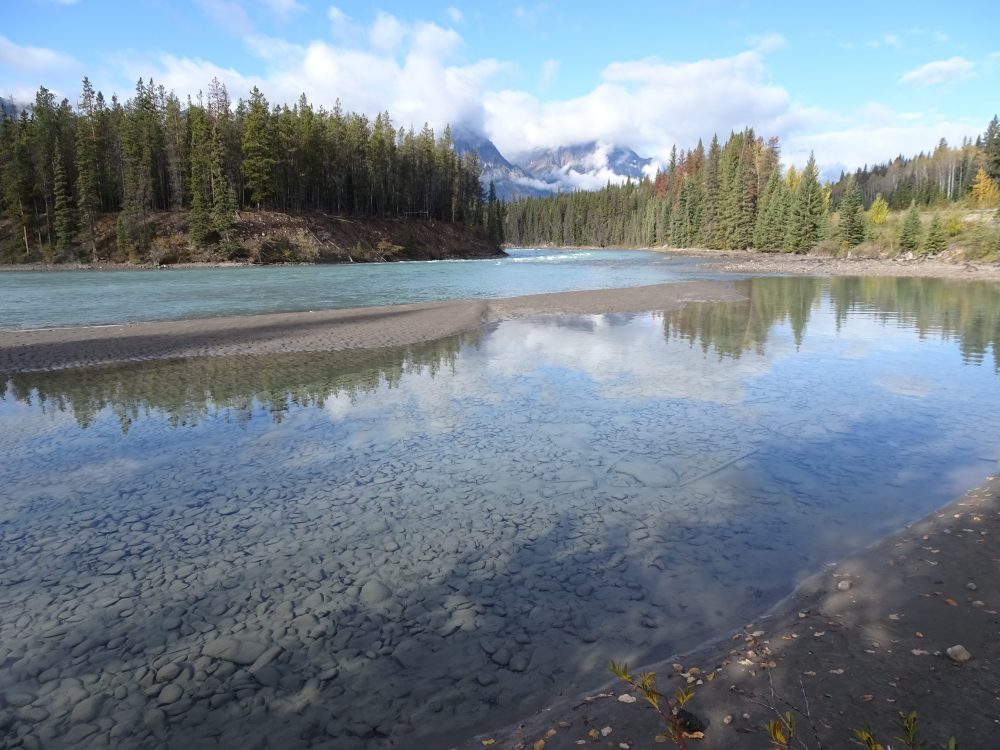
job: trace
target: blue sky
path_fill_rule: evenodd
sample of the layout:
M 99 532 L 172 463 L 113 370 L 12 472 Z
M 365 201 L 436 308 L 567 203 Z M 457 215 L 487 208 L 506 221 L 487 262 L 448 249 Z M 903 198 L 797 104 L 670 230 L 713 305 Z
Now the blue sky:
M 272 103 L 294 102 L 302 91 L 317 105 L 331 106 L 338 97 L 346 108 L 370 114 L 388 108 L 400 124 L 465 122 L 486 133 L 511 158 L 535 148 L 596 140 L 630 146 L 643 155 L 664 158 L 673 144 L 689 149 L 700 138 L 752 125 L 761 134 L 781 137 L 785 162 L 802 163 L 812 149 L 825 168 L 850 167 L 932 148 L 941 136 L 953 143 L 982 132 L 1000 106 L 1000 5 L 996 0 L 954 0 L 950 2 L 842 2 L 835 4 L 697 0 L 663 0 L 648 2 L 467 2 L 448 0 L 438 3 L 281 0 L 20 0 L 6 4 L 0 24 L 0 94 L 24 100 L 42 84 L 75 102 L 83 74 L 105 92 L 127 97 L 138 77 L 152 77 L 183 97 L 205 88 L 214 75 L 226 83 L 234 100 L 257 84 Z

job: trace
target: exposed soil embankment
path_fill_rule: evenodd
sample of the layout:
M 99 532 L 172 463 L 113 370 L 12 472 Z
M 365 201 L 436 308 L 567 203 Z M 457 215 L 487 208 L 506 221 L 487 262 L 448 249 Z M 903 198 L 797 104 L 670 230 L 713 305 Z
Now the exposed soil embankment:
M 348 218 L 322 213 L 293 214 L 269 211 L 240 211 L 236 217 L 237 247 L 225 253 L 216 245 L 198 247 L 190 240 L 188 211 L 150 213 L 144 224 L 147 241 L 142 248 L 120 246 L 116 240 L 115 215 L 103 215 L 97 223 L 96 252 L 85 242 L 59 254 L 50 248 L 34 245 L 25 253 L 22 237 L 8 220 L 0 221 L 0 264 L 9 264 L 13 267 L 54 265 L 65 267 L 98 265 L 153 266 L 195 263 L 338 263 L 499 257 L 504 252 L 480 230 L 458 223 L 419 219 Z

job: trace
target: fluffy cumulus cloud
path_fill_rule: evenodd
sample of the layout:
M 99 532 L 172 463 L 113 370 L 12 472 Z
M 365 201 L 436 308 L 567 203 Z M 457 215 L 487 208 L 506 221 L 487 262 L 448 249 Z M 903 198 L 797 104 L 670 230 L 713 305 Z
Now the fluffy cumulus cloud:
M 959 56 L 955 56 L 949 59 L 931 62 L 904 73 L 900 78 L 900 82 L 919 86 L 930 86 L 947 84 L 968 77 L 973 73 L 975 66 L 971 61 Z
M 70 70 L 78 67 L 77 61 L 70 56 L 47 48 L 16 44 L 0 34 L 0 66 L 8 67 L 16 71 L 34 74 Z
M 126 81 L 152 75 L 156 81 L 182 94 L 202 90 L 214 76 L 226 85 L 235 101 L 256 84 L 273 103 L 293 103 L 304 92 L 313 104 L 331 107 L 338 98 L 346 109 L 373 115 L 388 109 L 401 125 L 419 128 L 426 122 L 440 131 L 446 124 L 464 123 L 481 130 L 483 122 L 482 96 L 489 79 L 506 67 L 492 58 L 465 62 L 458 60 L 463 41 L 456 31 L 428 22 L 409 23 L 383 11 L 364 29 L 335 5 L 326 9 L 334 41 L 319 40 L 301 45 L 254 33 L 243 36 L 247 49 L 267 67 L 261 76 L 247 76 L 234 69 L 220 67 L 209 61 L 164 54 L 151 56 L 131 53 L 120 58 Z
M 603 71 L 600 84 L 584 96 L 545 103 L 523 91 L 507 90 L 486 93 L 487 129 L 502 152 L 516 156 L 535 149 L 596 140 L 629 145 L 644 155 L 665 159 L 674 143 L 694 145 L 699 138 L 718 132 L 722 138 L 731 130 L 751 125 L 763 133 L 783 134 L 814 119 L 816 114 L 795 104 L 786 90 L 766 82 L 763 46 L 728 57 L 681 63 L 667 63 L 655 58 L 609 64 Z M 767 38 L 767 48 L 777 43 L 774 38 Z

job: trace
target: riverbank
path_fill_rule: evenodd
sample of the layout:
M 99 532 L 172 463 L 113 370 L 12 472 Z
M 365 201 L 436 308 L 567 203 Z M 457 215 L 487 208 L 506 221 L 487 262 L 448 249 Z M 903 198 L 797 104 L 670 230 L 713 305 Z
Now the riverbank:
M 144 269 L 167 267 L 376 262 L 504 257 L 503 251 L 478 228 L 458 223 L 416 218 L 350 218 L 317 212 L 239 211 L 235 219 L 236 245 L 224 252 L 217 246 L 198 247 L 190 240 L 189 211 L 160 211 L 147 214 L 143 226 L 148 242 L 141 248 L 122 249 L 117 241 L 115 214 L 101 214 L 95 226 L 95 248 L 78 246 L 59 256 L 53 249 L 34 246 L 26 256 L 20 236 L 8 219 L 0 219 L 0 270 Z
M 944 748 L 952 735 L 963 749 L 984 750 L 1000 746 L 1000 577 L 1000 477 L 991 476 L 986 483 L 868 549 L 829 566 L 800 583 L 789 597 L 740 631 L 725 635 L 690 653 L 672 656 L 648 668 L 657 673 L 659 689 L 671 696 L 678 686 L 692 686 L 696 695 L 686 707 L 706 725 L 703 739 L 690 741 L 691 748 L 745 750 L 768 747 L 765 723 L 794 709 L 802 748 L 837 748 L 851 746 L 853 731 L 869 725 L 883 744 L 897 741 L 897 713 L 917 711 L 921 736 L 929 748 Z M 602 688 L 551 705 L 513 727 L 479 736 L 462 746 L 462 750 L 488 746 L 495 749 L 652 748 L 663 729 L 651 708 L 619 682 L 610 682 Z M 947 654 L 954 646 L 962 646 L 972 657 L 962 663 Z
M 490 321 L 535 314 L 590 314 L 674 309 L 689 301 L 719 301 L 741 299 L 729 283 L 717 282 L 688 282 L 628 288 L 544 294 L 505 299 L 449 301 L 391 306 L 153 322 L 123 325 L 0 331 L 0 374 L 58 369 L 132 361 L 191 357 L 251 355 L 403 346 L 453 335 Z
M 790 273 L 815 276 L 891 276 L 924 277 L 965 280 L 1000 281 L 1000 263 L 971 263 L 957 258 L 937 257 L 933 259 L 921 257 L 872 258 L 868 257 L 838 258 L 816 254 L 797 255 L 793 254 L 722 251 L 699 248 L 653 248 L 664 253 L 702 257 L 706 267 L 722 272 L 756 274 Z

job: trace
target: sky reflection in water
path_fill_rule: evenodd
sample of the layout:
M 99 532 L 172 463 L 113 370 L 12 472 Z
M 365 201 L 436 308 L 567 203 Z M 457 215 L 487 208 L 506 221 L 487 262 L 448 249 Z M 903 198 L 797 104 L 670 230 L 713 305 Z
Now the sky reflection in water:
M 370 746 L 435 746 L 514 719 L 560 693 L 601 683 L 610 658 L 636 663 L 670 655 L 750 619 L 825 561 L 844 556 L 982 480 L 1000 455 L 997 345 L 1000 309 L 995 286 L 921 280 L 773 278 L 739 282 L 744 303 L 692 305 L 668 314 L 583 316 L 508 321 L 478 332 L 404 350 L 154 363 L 14 377 L 0 406 L 1 479 L 7 499 L 0 505 L 0 657 L 8 657 L 0 688 L 96 674 L 88 689 L 106 694 L 136 682 L 145 689 L 106 704 L 106 713 L 164 709 L 171 744 L 290 731 L 301 745 L 332 736 Z M 201 655 L 207 641 L 230 636 L 280 651 L 260 670 Z M 163 705 L 151 669 L 178 662 L 183 699 Z M 66 731 L 69 712 L 56 690 L 37 700 L 50 712 L 41 729 Z M 135 740 L 151 729 L 139 719 Z

